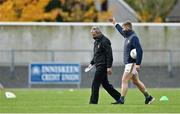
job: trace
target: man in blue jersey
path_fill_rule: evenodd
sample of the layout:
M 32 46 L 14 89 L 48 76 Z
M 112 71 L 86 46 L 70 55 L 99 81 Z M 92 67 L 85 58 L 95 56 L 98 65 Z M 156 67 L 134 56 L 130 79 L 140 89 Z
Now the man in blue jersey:
M 143 94 L 145 97 L 145 104 L 151 104 L 155 99 L 148 93 L 146 88 L 142 81 L 140 81 L 139 77 L 138 72 L 140 68 L 141 63 L 143 54 L 143 50 L 142 49 L 138 38 L 134 31 L 132 30 L 132 26 L 131 22 L 124 22 L 122 26 L 116 23 L 116 22 L 115 18 L 110 18 L 109 21 L 113 23 L 115 26 L 115 27 L 125 39 L 124 48 L 124 62 L 125 66 L 124 73 L 122 77 L 121 93 L 121 97 L 120 98 L 117 102 L 111 104 L 124 104 L 125 100 L 125 97 L 127 93 L 128 89 L 128 84 L 129 80 L 132 80 L 133 84 L 135 84 L 138 88 Z M 130 52 L 132 49 L 136 49 L 137 55 L 136 59 L 131 58 L 130 53 Z

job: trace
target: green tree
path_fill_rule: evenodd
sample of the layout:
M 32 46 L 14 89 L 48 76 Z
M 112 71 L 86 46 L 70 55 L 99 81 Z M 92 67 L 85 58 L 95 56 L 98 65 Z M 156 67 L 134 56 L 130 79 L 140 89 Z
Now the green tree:
M 124 0 L 137 12 L 139 20 L 142 22 L 161 22 L 165 20 L 165 18 L 167 15 L 171 10 L 177 1 L 178 0 Z
M 100 20 L 101 21 L 106 21 L 105 19 L 110 16 L 111 13 L 108 11 L 97 12 L 95 5 L 94 0 L 1 0 L 0 3 L 0 21 L 22 21 L 29 22 L 36 21 L 41 22 L 39 21 L 56 22 L 54 21 L 63 22 L 96 22 Z M 106 0 L 98 0 L 103 3 Z

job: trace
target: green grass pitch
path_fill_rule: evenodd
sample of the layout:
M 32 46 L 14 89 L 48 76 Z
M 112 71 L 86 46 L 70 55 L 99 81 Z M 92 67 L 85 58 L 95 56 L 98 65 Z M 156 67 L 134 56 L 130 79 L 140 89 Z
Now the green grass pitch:
M 130 89 L 126 98 L 126 103 L 123 105 L 111 105 L 110 103 L 115 101 L 105 92 L 105 90 L 101 88 L 100 94 L 99 103 L 98 105 L 88 105 L 90 93 L 90 89 L 76 89 L 72 91 L 68 89 L 7 89 L 9 90 L 0 91 L 0 113 L 55 113 L 121 113 L 175 113 L 180 113 L 180 89 L 149 89 L 149 91 L 156 99 L 154 103 L 150 105 L 145 105 L 144 102 L 144 96 L 136 89 Z M 4 95 L 4 91 L 10 91 L 15 93 L 17 97 L 16 99 L 6 99 Z M 170 101 L 159 101 L 160 97 L 162 96 L 164 95 L 168 96 L 169 100 Z

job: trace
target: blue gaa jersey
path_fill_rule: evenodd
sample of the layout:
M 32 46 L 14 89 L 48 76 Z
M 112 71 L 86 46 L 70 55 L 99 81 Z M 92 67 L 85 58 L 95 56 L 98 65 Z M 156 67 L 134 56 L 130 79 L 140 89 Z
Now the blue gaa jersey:
M 132 63 L 136 63 L 136 65 L 140 65 L 142 61 L 143 50 L 142 49 L 138 38 L 134 31 L 129 31 L 129 32 L 125 34 L 122 30 L 122 27 L 118 24 L 115 25 L 116 28 L 121 34 L 125 39 L 126 37 L 124 45 L 124 64 Z M 130 53 L 131 50 L 135 48 L 136 49 L 137 55 L 136 59 L 131 58 Z

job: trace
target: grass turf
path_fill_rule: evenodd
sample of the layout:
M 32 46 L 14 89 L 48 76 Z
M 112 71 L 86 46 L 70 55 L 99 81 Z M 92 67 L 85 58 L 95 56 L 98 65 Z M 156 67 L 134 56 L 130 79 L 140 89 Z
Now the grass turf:
M 73 90 L 65 89 L 67 90 L 55 89 L 8 89 L 0 92 L 0 113 L 55 113 L 120 113 L 118 112 L 125 113 L 180 113 L 180 89 L 149 89 L 149 91 L 156 99 L 154 103 L 150 105 L 145 105 L 144 102 L 144 96 L 136 89 L 130 89 L 126 98 L 126 103 L 123 105 L 111 105 L 110 103 L 115 101 L 102 89 L 101 89 L 100 93 L 99 104 L 97 105 L 88 105 L 90 93 L 90 89 L 77 89 Z M 4 95 L 4 91 L 10 91 L 15 93 L 17 97 L 16 99 L 6 99 Z M 159 100 L 161 96 L 163 96 L 164 95 L 168 96 L 169 100 L 169 101 L 160 102 Z

